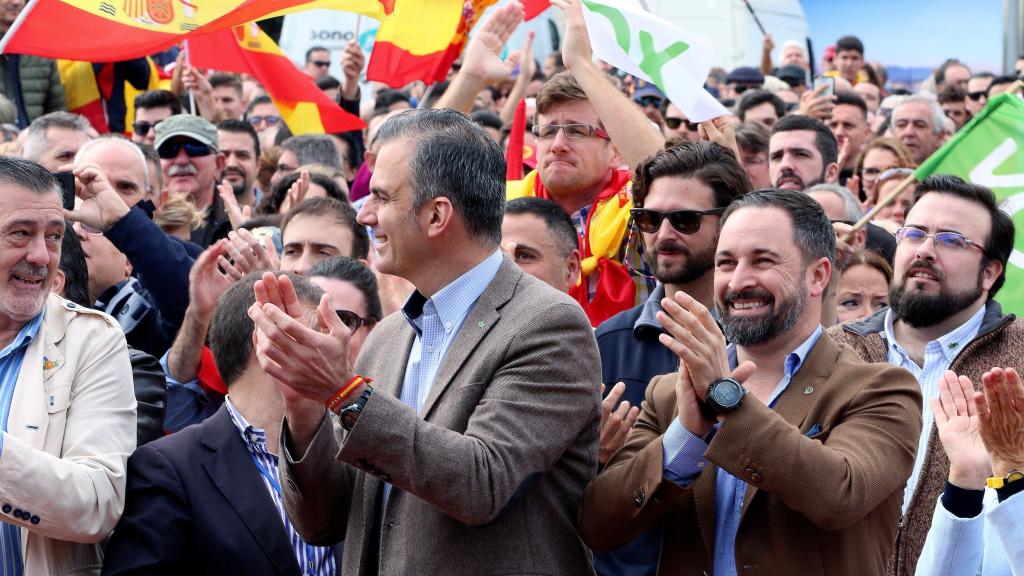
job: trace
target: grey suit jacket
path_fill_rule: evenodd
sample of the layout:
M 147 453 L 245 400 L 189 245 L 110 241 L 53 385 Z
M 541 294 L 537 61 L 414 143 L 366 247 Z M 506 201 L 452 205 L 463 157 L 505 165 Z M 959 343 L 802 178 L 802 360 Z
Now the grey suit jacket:
M 295 526 L 308 542 L 326 545 L 345 539 L 343 574 L 365 574 L 368 556 L 379 543 L 379 573 L 383 575 L 435 574 L 477 576 L 489 574 L 543 574 L 563 576 L 592 573 L 590 553 L 581 541 L 576 528 L 576 515 L 585 485 L 596 474 L 600 411 L 600 360 L 592 329 L 582 309 L 569 297 L 524 273 L 507 258 L 470 312 L 443 360 L 420 415 L 398 398 L 415 334 L 402 314 L 392 314 L 375 329 L 365 343 L 356 370 L 373 379 L 374 392 L 350 433 L 343 430 L 334 415 L 326 416 L 307 452 L 296 462 L 283 457 L 281 469 L 286 507 Z M 381 481 L 394 486 L 380 520 L 380 534 L 373 530 Z

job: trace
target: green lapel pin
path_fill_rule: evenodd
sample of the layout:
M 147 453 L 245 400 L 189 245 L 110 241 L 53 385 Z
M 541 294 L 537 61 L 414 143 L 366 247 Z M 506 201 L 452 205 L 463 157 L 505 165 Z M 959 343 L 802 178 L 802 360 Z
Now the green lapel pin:
M 478 328 L 483 329 L 487 326 L 485 324 L 483 320 L 477 322 L 477 324 Z
M 809 394 L 813 393 L 814 389 L 812 386 L 808 386 L 803 389 L 803 393 L 806 395 L 811 395 Z

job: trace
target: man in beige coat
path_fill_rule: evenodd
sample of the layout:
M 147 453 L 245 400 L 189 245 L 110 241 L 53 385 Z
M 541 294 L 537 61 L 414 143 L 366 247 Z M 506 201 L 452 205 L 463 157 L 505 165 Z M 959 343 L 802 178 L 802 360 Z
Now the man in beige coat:
M 117 523 L 124 501 L 126 459 L 136 446 L 136 416 L 131 369 L 124 337 L 116 322 L 105 314 L 82 308 L 49 293 L 60 257 L 61 238 L 65 231 L 60 188 L 51 175 L 39 165 L 23 159 L 0 157 L 0 427 L 0 567 L 9 574 L 99 573 L 102 559 L 101 543 Z

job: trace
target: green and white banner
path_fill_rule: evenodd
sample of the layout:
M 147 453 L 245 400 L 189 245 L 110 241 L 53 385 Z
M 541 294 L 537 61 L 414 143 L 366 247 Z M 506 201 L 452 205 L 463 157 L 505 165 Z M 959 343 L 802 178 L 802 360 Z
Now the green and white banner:
M 1009 261 L 1005 283 L 995 298 L 1002 304 L 1004 311 L 1024 315 L 1024 232 L 1024 179 L 1024 102 L 1016 95 L 1005 93 L 993 98 L 984 109 L 951 139 L 931 156 L 916 170 L 915 177 L 919 180 L 936 173 L 952 174 L 993 190 L 1003 209 L 1013 218 L 1017 231 L 1014 248 Z
M 700 122 L 731 113 L 703 88 L 711 65 L 711 44 L 706 38 L 685 31 L 629 2 L 622 0 L 582 0 L 583 12 L 592 46 L 596 55 L 606 62 L 632 75 L 657 85 L 676 106 L 680 108 L 691 122 Z

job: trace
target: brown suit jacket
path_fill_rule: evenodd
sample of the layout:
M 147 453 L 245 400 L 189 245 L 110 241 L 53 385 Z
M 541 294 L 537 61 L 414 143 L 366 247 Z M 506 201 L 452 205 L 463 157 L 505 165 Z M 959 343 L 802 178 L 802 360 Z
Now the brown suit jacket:
M 675 374 L 655 378 L 648 387 L 642 413 L 628 442 L 586 490 L 580 513 L 580 529 L 585 542 L 597 550 L 612 549 L 662 520 L 665 530 L 659 574 L 698 574 L 711 572 L 715 532 L 715 478 L 718 466 L 747 483 L 735 548 L 737 569 L 740 574 L 787 575 L 882 575 L 894 544 L 905 482 L 912 470 L 917 438 L 921 428 L 921 396 L 914 378 L 903 369 L 863 363 L 855 353 L 823 334 L 785 391 L 778 398 L 774 411 L 749 394 L 739 409 L 727 416 L 705 454 L 712 463 L 686 489 L 664 478 L 662 436 L 676 416 Z
M 600 410 L 600 358 L 588 319 L 576 302 L 523 272 L 506 257 L 497 274 L 468 315 L 445 356 L 420 414 L 398 399 L 414 334 L 403 314 L 392 314 L 366 340 L 356 369 L 374 380 L 374 391 L 351 432 L 344 432 L 333 415 L 326 418 L 306 454 L 296 462 L 281 458 L 285 505 L 296 527 L 308 542 L 324 545 L 345 539 L 343 574 L 365 574 L 368 557 L 379 543 L 380 575 L 443 574 L 447 575 L 526 574 L 568 575 L 593 574 L 590 554 L 577 533 L 575 521 L 584 486 L 596 474 Z M 381 511 L 376 503 L 383 481 L 393 485 L 378 533 L 372 528 Z

